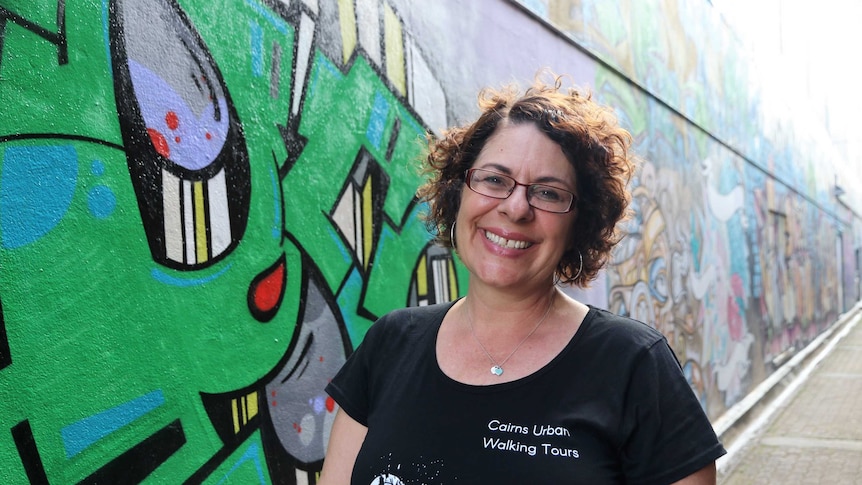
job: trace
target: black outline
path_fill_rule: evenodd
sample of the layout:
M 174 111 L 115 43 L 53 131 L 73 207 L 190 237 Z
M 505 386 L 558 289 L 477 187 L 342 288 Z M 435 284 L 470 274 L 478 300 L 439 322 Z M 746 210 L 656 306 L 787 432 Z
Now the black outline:
M 28 420 L 23 420 L 11 428 L 11 433 L 29 481 L 31 485 L 40 485 L 49 483 L 32 431 L 32 429 Z
M 154 262 L 179 271 L 195 271 L 209 267 L 224 259 L 239 245 L 247 227 L 252 195 L 250 161 L 242 124 L 220 70 L 200 34 L 175 0 L 150 0 L 161 5 L 175 16 L 172 22 L 177 29 L 177 39 L 190 53 L 190 57 L 200 65 L 206 64 L 209 69 L 200 69 L 207 74 L 206 83 L 210 88 L 218 83 L 228 110 L 220 116 L 227 116 L 229 126 L 223 146 L 213 163 L 201 170 L 190 170 L 180 166 L 158 153 L 149 138 L 132 82 L 128 62 L 123 14 L 120 4 L 129 0 L 110 0 L 108 29 L 116 108 L 128 166 L 146 239 Z M 166 170 L 184 181 L 206 181 L 223 169 L 229 208 L 231 242 L 221 253 L 204 261 L 197 257 L 194 264 L 169 259 L 164 243 L 166 236 L 164 227 L 162 170 Z M 207 251 L 211 253 L 211 238 L 207 227 Z
M 0 370 L 12 364 L 12 358 L 5 327 L 5 322 L 3 314 L 2 299 L 0 299 Z
M 271 265 L 258 273 L 250 283 L 247 292 L 247 304 L 250 314 L 257 320 L 264 323 L 271 321 L 277 315 L 283 301 L 289 277 L 286 256 L 282 253 L 278 259 Z M 276 303 L 272 309 L 268 310 L 264 310 L 257 307 L 254 303 L 254 294 L 260 282 L 273 275 L 273 271 L 279 266 L 283 266 L 283 276 L 279 295 Z
M 186 439 L 180 420 L 177 419 L 104 465 L 87 477 L 78 483 L 83 484 L 134 483 L 140 483 L 185 445 Z
M 10 21 L 33 33 L 47 41 L 53 44 L 57 47 L 57 57 L 58 65 L 63 65 L 68 64 L 68 43 L 65 24 L 65 0 L 57 0 L 57 13 L 56 17 L 57 27 L 57 32 L 52 32 L 33 22 L 13 12 L 7 8 L 0 6 L 0 68 L 2 68 L 3 47 L 5 35 L 5 29 Z

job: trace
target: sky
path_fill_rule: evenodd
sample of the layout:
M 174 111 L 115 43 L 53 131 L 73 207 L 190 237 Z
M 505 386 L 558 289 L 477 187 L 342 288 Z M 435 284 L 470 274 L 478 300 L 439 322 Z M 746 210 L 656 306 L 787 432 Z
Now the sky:
M 862 45 L 862 1 L 853 0 L 710 0 L 748 49 L 763 80 L 763 88 L 772 91 L 770 98 L 780 100 L 799 100 L 802 92 L 813 121 L 824 125 L 831 136 L 839 153 L 844 156 L 846 168 L 862 179 L 862 86 L 859 80 L 859 62 Z

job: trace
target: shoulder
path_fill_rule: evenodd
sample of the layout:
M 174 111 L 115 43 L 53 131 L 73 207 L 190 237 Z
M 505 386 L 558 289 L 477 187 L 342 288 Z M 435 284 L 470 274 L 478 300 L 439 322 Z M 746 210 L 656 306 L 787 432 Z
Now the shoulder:
M 453 306 L 454 302 L 447 302 L 431 305 L 399 308 L 388 313 L 379 319 L 379 322 L 388 322 L 382 324 L 386 325 L 394 322 L 400 325 L 407 325 L 424 324 L 437 319 L 441 320 L 448 310 Z
M 576 343 L 580 352 L 589 356 L 592 365 L 628 373 L 638 366 L 643 364 L 645 360 L 677 360 L 665 337 L 662 333 L 643 322 L 590 306 L 590 310 L 582 325 Z
M 659 342 L 665 341 L 665 337 L 657 330 L 643 322 L 627 317 L 615 314 L 610 311 L 590 306 L 590 310 L 584 323 L 587 325 L 585 337 L 604 340 L 611 344 L 628 347 L 649 349 Z
M 362 343 L 373 342 L 377 345 L 403 345 L 427 335 L 436 335 L 437 330 L 445 315 L 454 302 L 417 307 L 407 307 L 394 310 L 379 318 L 369 329 Z

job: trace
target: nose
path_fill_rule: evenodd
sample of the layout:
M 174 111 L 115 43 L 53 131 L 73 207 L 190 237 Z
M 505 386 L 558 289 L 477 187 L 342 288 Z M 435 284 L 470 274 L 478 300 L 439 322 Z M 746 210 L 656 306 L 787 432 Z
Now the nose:
M 517 184 L 508 198 L 500 200 L 498 207 L 499 211 L 506 214 L 513 220 L 528 220 L 532 218 L 534 209 L 529 205 L 528 198 L 527 187 L 521 184 Z

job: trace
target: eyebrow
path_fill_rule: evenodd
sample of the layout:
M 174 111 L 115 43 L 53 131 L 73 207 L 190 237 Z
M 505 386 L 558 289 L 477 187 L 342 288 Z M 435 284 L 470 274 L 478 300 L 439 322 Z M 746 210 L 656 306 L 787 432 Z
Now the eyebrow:
M 553 176 L 543 176 L 528 184 L 546 184 L 557 183 L 567 190 L 571 190 L 567 181 Z M 478 166 L 474 168 L 491 169 L 512 177 L 512 171 L 507 167 L 494 163 L 487 163 L 480 167 Z

